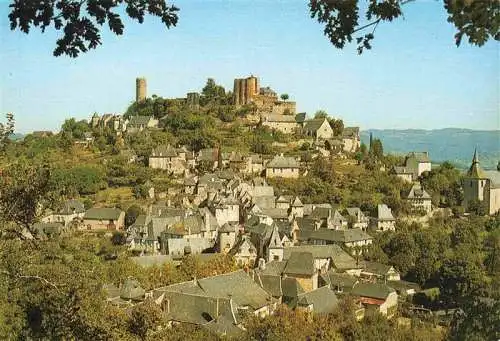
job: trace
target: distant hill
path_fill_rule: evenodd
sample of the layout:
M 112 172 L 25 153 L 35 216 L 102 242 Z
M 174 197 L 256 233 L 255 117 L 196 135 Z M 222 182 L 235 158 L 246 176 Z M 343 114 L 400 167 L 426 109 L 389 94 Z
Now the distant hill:
M 370 132 L 373 132 L 373 137 L 381 139 L 384 147 L 384 152 L 403 155 L 411 151 L 428 151 L 432 162 L 440 163 L 446 161 L 450 161 L 458 167 L 464 169 L 469 168 L 475 146 L 477 146 L 480 158 L 481 166 L 486 169 L 496 169 L 497 164 L 500 159 L 500 130 L 492 131 L 481 131 L 465 129 L 447 128 L 446 129 L 430 130 L 419 130 L 415 129 L 401 130 L 378 130 L 374 129 L 361 132 L 361 141 L 368 145 Z

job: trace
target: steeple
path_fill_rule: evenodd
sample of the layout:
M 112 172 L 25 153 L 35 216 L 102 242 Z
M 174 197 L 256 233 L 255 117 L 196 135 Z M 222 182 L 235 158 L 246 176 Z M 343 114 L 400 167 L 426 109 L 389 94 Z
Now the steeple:
M 482 179 L 486 178 L 485 174 L 484 173 L 479 164 L 479 160 L 477 150 L 477 148 L 475 148 L 474 155 L 473 157 L 471 166 L 467 174 L 468 177 Z

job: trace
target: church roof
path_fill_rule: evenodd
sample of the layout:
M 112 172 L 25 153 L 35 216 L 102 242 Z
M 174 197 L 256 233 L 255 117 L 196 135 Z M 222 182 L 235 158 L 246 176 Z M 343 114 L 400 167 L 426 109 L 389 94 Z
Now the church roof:
M 483 179 L 488 178 L 486 174 L 482 169 L 479 164 L 479 160 L 477 150 L 475 150 L 471 165 L 467 173 L 467 177 L 472 178 Z

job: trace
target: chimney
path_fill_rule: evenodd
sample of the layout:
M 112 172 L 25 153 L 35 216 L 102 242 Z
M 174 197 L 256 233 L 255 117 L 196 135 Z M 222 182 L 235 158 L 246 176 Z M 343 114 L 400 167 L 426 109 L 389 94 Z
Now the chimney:
M 258 266 L 259 270 L 264 271 L 266 268 L 266 264 L 265 259 L 261 258 L 259 258 L 258 262 Z

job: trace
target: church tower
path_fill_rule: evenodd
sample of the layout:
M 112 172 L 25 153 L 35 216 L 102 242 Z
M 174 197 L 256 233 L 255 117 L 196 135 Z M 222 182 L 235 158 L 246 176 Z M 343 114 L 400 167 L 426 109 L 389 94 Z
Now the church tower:
M 479 159 L 477 149 L 475 149 L 471 165 L 463 181 L 464 200 L 463 204 L 466 210 L 468 209 L 470 203 L 477 201 L 482 202 L 487 199 L 487 194 L 485 195 L 488 183 L 488 179 L 485 173 L 482 169 L 479 164 Z

